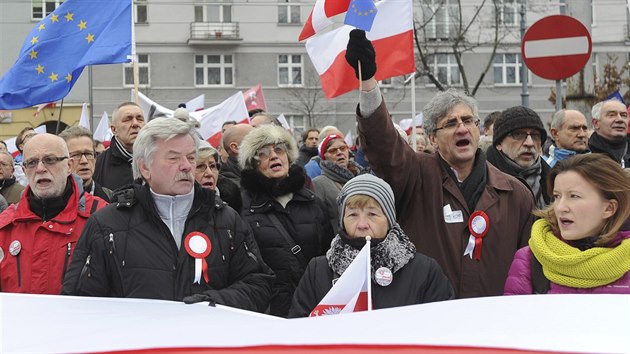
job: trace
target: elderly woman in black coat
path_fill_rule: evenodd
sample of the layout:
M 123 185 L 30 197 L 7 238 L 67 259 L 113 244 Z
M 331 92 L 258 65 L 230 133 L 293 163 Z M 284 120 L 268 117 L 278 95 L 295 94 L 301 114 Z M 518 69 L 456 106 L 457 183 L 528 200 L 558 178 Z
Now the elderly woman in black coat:
M 307 178 L 303 168 L 295 164 L 298 154 L 297 146 L 292 136 L 281 127 L 273 125 L 264 125 L 256 128 L 247 134 L 239 147 L 239 163 L 242 169 L 241 179 L 243 207 L 241 215 L 250 225 L 260 249 L 264 261 L 272 268 L 276 275 L 270 308 L 271 315 L 287 317 L 293 293 L 309 261 L 313 258 L 324 254 L 329 247 L 334 234 L 330 225 L 328 215 L 323 204 L 306 185 Z
M 372 303 L 374 309 L 385 308 L 446 300 L 454 298 L 454 291 L 449 281 L 435 260 L 417 252 L 415 247 L 395 220 L 395 207 L 393 191 L 384 180 L 369 174 L 363 174 L 352 179 L 344 185 L 338 198 L 340 221 L 339 233 L 333 240 L 330 248 L 325 255 L 311 260 L 295 292 L 288 317 L 307 317 L 333 286 L 335 282 L 344 272 L 365 244 L 367 235 L 371 237 Z

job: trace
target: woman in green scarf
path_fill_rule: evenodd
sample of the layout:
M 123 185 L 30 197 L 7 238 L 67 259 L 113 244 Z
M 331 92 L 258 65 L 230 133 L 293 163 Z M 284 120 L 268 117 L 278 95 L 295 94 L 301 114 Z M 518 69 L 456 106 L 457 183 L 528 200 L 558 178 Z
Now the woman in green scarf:
M 630 216 L 630 179 L 625 171 L 610 158 L 602 154 L 588 154 L 575 156 L 559 162 L 549 174 L 548 187 L 554 201 L 546 209 L 534 212 L 540 219 L 533 224 L 529 246 L 517 251 L 510 269 L 504 291 L 506 295 L 541 293 L 630 293 L 630 233 L 624 225 Z

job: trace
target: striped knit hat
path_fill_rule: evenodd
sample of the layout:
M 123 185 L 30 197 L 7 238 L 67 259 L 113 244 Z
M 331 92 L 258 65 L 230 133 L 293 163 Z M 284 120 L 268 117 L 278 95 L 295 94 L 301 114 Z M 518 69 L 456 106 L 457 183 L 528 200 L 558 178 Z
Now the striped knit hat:
M 340 225 L 343 229 L 343 218 L 345 211 L 346 203 L 349 197 L 356 195 L 366 195 L 375 199 L 381 207 L 387 218 L 390 228 L 396 224 L 396 220 L 395 201 L 394 194 L 390 186 L 383 180 L 371 174 L 362 174 L 351 179 L 344 185 L 337 199 L 337 203 L 339 207 L 340 217 Z

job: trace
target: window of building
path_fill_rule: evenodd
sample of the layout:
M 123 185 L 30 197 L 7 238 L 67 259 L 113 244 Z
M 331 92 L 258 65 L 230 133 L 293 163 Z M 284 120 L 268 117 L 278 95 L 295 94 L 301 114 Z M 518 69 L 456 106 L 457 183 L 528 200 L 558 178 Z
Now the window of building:
M 62 4 L 65 0 L 32 0 L 32 20 L 40 20 L 44 18 L 51 13 Z
M 294 1 L 296 0 L 278 0 L 279 3 L 281 3 L 278 7 L 278 23 L 285 24 L 297 24 L 301 23 L 300 12 L 300 8 L 299 4 Z
M 305 117 L 302 115 L 285 115 L 285 119 L 286 119 L 289 126 L 293 132 L 304 132 L 306 128 Z
M 497 19 L 498 19 L 499 23 L 508 26 L 516 26 L 519 24 L 519 20 L 520 4 L 518 0 L 500 0 L 497 6 L 497 10 L 499 11 Z
M 520 75 L 521 65 L 520 55 L 515 53 L 506 53 L 502 54 L 496 54 L 494 60 L 493 66 L 494 72 L 494 85 L 513 85 L 521 83 L 521 77 Z
M 302 86 L 303 69 L 302 64 L 302 55 L 297 55 L 283 54 L 278 56 L 278 86 Z
M 148 21 L 147 0 L 134 0 L 135 6 L 134 12 L 135 18 L 135 23 L 138 24 L 144 24 L 148 23 Z
M 194 14 L 195 22 L 225 23 L 229 23 L 232 22 L 232 6 L 230 5 L 210 4 L 212 5 L 198 5 L 194 6 Z M 221 2 L 220 0 L 215 2 Z
M 434 54 L 429 59 L 429 68 L 433 74 L 441 84 L 448 86 L 457 85 L 461 85 L 461 77 L 455 56 L 452 54 Z
M 234 84 L 234 80 L 233 76 L 234 70 L 233 55 L 195 55 L 195 86 L 230 86 Z
M 424 23 L 426 23 L 425 32 L 428 39 L 437 40 L 450 38 L 453 30 L 453 24 L 457 23 L 458 13 L 458 5 L 456 0 L 425 0 L 423 3 L 423 13 Z
M 138 75 L 139 73 L 138 82 L 139 87 L 146 87 L 150 86 L 150 71 L 149 54 L 138 54 Z M 133 63 L 124 63 L 123 68 L 123 77 L 124 83 L 122 84 L 126 87 L 134 87 L 133 70 Z

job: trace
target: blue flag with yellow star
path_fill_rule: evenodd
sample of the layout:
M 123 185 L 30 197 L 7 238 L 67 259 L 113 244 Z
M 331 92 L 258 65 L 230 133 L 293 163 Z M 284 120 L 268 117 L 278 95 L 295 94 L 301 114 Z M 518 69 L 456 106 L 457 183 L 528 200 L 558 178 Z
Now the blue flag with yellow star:
M 373 1 L 374 0 L 352 0 L 349 5 L 349 7 L 344 20 L 344 23 L 369 32 L 370 31 L 376 15 L 377 9 Z
M 132 0 L 67 0 L 36 25 L 26 38 L 16 62 L 0 80 L 0 109 L 19 109 L 47 102 L 53 102 L 63 98 L 68 94 L 86 65 L 123 63 L 130 61 L 132 46 Z

